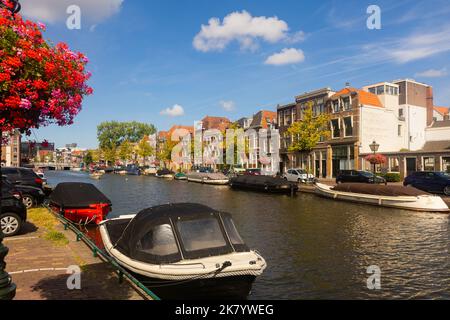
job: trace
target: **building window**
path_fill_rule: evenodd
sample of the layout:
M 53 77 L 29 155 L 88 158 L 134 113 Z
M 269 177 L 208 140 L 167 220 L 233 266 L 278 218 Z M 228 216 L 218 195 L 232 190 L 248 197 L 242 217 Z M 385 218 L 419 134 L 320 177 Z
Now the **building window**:
M 402 128 L 402 125 L 398 125 L 398 136 L 401 137 L 402 135 L 402 130 L 403 132 Z
M 344 111 L 350 110 L 350 97 L 347 97 L 343 98 L 343 107 Z
M 376 87 L 371 87 L 373 88 L 369 88 L 368 91 L 373 94 L 376 94 Z
M 450 157 L 443 157 L 442 160 L 442 170 L 445 172 L 450 173 Z
M 403 108 L 400 108 L 398 111 L 399 117 L 402 118 L 404 117 L 404 112 Z
M 435 161 L 434 157 L 424 157 L 423 160 L 424 167 L 424 171 L 434 171 L 435 169 Z
M 376 87 L 376 94 L 379 95 L 383 95 L 385 93 L 385 89 L 384 85 L 382 86 L 380 86 Z
M 345 137 L 349 137 L 353 136 L 353 130 L 352 117 L 348 117 L 344 118 L 345 133 Z
M 400 172 L 399 159 L 398 157 L 394 157 L 389 159 L 389 163 L 390 171 L 393 172 Z
M 339 102 L 340 101 L 336 100 L 332 102 L 332 112 L 334 113 L 338 113 L 339 111 Z
M 339 138 L 340 136 L 340 130 L 339 119 L 333 119 L 332 121 L 331 119 L 332 134 L 332 138 Z

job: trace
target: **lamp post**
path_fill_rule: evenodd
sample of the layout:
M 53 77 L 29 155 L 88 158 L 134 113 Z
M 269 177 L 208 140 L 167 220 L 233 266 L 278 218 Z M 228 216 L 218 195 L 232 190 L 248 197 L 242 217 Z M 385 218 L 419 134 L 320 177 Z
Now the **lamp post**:
M 11 4 L 11 6 L 4 4 L 2 0 L 0 0 L 0 7 L 5 8 L 7 8 L 14 14 L 18 13 L 21 9 L 21 4 L 20 6 L 19 0 L 9 0 L 9 1 Z
M 372 144 L 369 145 L 371 150 L 373 153 L 375 155 L 379 149 L 380 145 L 376 143 L 375 139 L 372 143 Z M 375 176 L 376 172 L 376 164 L 374 161 L 373 166 L 373 173 Z

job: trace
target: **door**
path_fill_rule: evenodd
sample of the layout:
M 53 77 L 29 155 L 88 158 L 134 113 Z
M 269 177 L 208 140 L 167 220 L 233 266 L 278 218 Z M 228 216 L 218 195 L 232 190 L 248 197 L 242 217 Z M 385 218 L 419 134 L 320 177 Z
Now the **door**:
M 320 176 L 320 160 L 315 160 L 315 174 L 316 178 L 319 178 Z
M 326 160 L 322 160 L 322 178 L 326 178 L 327 176 L 327 162 Z
M 406 171 L 408 177 L 411 173 L 418 171 L 417 170 L 417 158 L 406 158 Z

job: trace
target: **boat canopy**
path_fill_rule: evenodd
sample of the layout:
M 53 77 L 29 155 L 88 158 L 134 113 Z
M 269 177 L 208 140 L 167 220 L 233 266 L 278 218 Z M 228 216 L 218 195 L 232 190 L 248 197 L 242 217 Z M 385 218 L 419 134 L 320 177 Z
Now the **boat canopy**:
M 61 183 L 56 186 L 52 193 L 50 197 L 50 203 L 59 207 L 64 208 L 85 208 L 91 205 L 96 204 L 107 204 L 111 205 L 111 201 L 101 192 L 93 185 L 88 183 L 79 183 L 72 182 L 68 183 Z
M 174 174 L 174 172 L 168 169 L 164 168 L 165 169 L 161 169 L 157 171 L 157 175 L 165 175 Z
M 419 196 L 428 195 L 428 193 L 420 190 L 413 187 L 406 187 L 399 185 L 380 185 L 376 184 L 354 183 L 341 183 L 331 189 L 334 191 L 366 194 L 384 196 Z
M 262 175 L 241 175 L 231 179 L 233 182 L 238 183 L 252 185 L 270 186 L 272 187 L 290 185 L 291 183 L 279 177 L 275 177 Z
M 170 204 L 145 209 L 131 219 L 113 219 L 105 222 L 112 244 L 123 254 L 137 261 L 154 264 L 173 263 L 188 259 L 195 259 L 238 252 L 244 252 L 249 251 L 236 229 L 230 214 L 216 211 L 204 205 L 188 203 Z

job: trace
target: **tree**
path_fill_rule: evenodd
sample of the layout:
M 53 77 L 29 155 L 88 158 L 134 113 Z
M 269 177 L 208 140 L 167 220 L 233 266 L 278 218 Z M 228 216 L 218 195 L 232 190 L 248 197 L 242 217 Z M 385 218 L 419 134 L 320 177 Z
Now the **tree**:
M 120 146 L 119 149 L 118 153 L 119 159 L 125 162 L 126 162 L 132 159 L 133 151 L 133 147 L 131 143 L 127 140 L 124 140 Z
M 93 157 L 94 159 L 93 152 L 90 150 L 88 150 L 83 158 L 83 162 L 86 167 L 90 166 L 94 161 Z
M 113 164 L 116 162 L 117 158 L 117 148 L 115 147 L 111 147 L 113 148 L 105 148 L 100 150 L 99 154 L 107 164 L 108 165 L 112 163 Z
M 176 144 L 176 142 L 174 142 L 170 139 L 168 139 L 163 145 L 161 149 L 159 150 L 158 155 L 158 159 L 163 162 L 165 168 L 168 161 L 169 165 L 169 167 L 172 160 L 172 151 Z
M 330 120 L 329 115 L 323 113 L 317 116 L 314 116 L 311 103 L 303 113 L 303 121 L 294 122 L 287 131 L 288 134 L 294 137 L 293 144 L 288 148 L 289 152 L 308 152 L 312 150 L 322 138 L 327 139 L 331 133 L 328 128 L 328 124 Z
M 97 136 L 99 143 L 100 149 L 118 147 L 126 140 L 132 143 L 137 143 L 146 136 L 156 133 L 156 128 L 152 124 L 140 123 L 135 121 L 131 122 L 124 122 L 110 121 L 100 123 L 97 128 Z
M 149 145 L 148 139 L 144 138 L 143 137 L 137 146 L 137 153 L 139 156 L 139 157 L 143 158 L 144 166 L 146 163 L 146 158 L 151 156 L 154 154 L 154 150 L 152 146 Z

